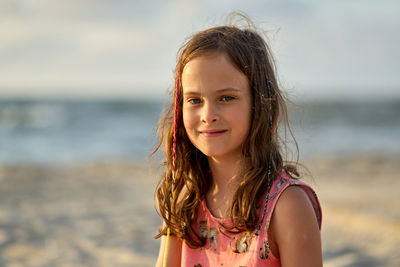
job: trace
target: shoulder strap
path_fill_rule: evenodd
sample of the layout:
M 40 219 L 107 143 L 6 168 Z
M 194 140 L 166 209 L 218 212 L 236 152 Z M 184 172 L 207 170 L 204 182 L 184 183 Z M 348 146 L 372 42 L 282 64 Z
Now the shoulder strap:
M 266 225 L 265 226 L 266 232 L 268 232 L 270 221 L 274 210 L 276 205 L 279 198 L 286 188 L 290 186 L 299 186 L 305 191 L 311 202 L 316 215 L 319 227 L 321 230 L 322 220 L 322 212 L 320 204 L 317 196 L 314 190 L 308 185 L 298 180 L 294 179 L 290 177 L 284 172 L 279 179 L 275 180 L 271 187 L 271 189 L 268 195 L 268 203 L 266 209 L 265 221 Z

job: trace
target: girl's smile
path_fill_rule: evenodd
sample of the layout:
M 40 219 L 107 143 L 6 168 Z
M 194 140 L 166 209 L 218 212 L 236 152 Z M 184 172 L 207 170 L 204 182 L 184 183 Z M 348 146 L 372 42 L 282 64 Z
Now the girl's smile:
M 184 68 L 182 74 L 183 100 L 183 118 L 185 129 L 189 139 L 201 152 L 210 157 L 235 156 L 241 153 L 242 145 L 248 134 L 250 126 L 251 110 L 251 94 L 247 77 L 233 65 L 227 55 L 223 53 L 211 53 L 194 58 L 188 62 Z
M 199 131 L 200 133 L 201 134 L 206 137 L 216 137 L 221 135 L 225 133 L 226 132 L 228 131 L 226 130 L 205 130 L 203 131 Z

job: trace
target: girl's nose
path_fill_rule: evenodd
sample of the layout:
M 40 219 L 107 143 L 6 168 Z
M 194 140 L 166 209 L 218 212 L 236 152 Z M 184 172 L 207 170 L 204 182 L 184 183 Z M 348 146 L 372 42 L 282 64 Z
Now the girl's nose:
M 201 119 L 202 123 L 211 124 L 209 123 L 216 122 L 219 118 L 218 113 L 216 107 L 213 105 L 209 103 L 205 103 L 202 109 L 201 114 Z

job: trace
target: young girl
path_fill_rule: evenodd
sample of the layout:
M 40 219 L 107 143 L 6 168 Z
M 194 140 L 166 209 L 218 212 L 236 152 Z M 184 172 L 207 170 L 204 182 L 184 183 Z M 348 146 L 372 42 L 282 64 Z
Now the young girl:
M 278 128 L 281 117 L 287 122 L 285 102 L 279 89 L 269 48 L 263 39 L 254 29 L 243 29 L 233 26 L 223 26 L 208 29 L 197 33 L 182 48 L 175 72 L 176 83 L 172 103 L 159 124 L 160 141 L 159 146 L 163 145 L 166 158 L 166 172 L 159 183 L 156 193 L 158 208 L 164 222 L 157 237 L 161 237 L 160 251 L 156 266 L 227 266 L 322 266 L 321 240 L 320 236 L 321 220 L 321 209 L 315 193 L 309 186 L 297 180 L 299 176 L 296 165 L 290 165 L 283 160 Z

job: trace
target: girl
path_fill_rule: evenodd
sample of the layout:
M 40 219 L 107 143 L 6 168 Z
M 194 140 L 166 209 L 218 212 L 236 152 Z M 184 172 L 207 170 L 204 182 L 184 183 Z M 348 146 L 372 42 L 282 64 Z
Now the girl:
M 287 122 L 285 103 L 278 86 L 269 49 L 262 37 L 255 30 L 223 25 L 196 33 L 182 48 L 175 71 L 175 85 L 172 103 L 159 124 L 160 146 L 164 144 L 166 159 L 166 172 L 159 183 L 156 193 L 158 207 L 164 223 L 156 237 L 161 237 L 160 251 L 156 266 L 257 266 L 322 266 L 320 229 L 321 225 L 321 209 L 314 191 L 307 185 L 297 180 L 299 176 L 296 165 L 291 165 L 283 160 L 278 132 L 278 121 L 282 118 Z

